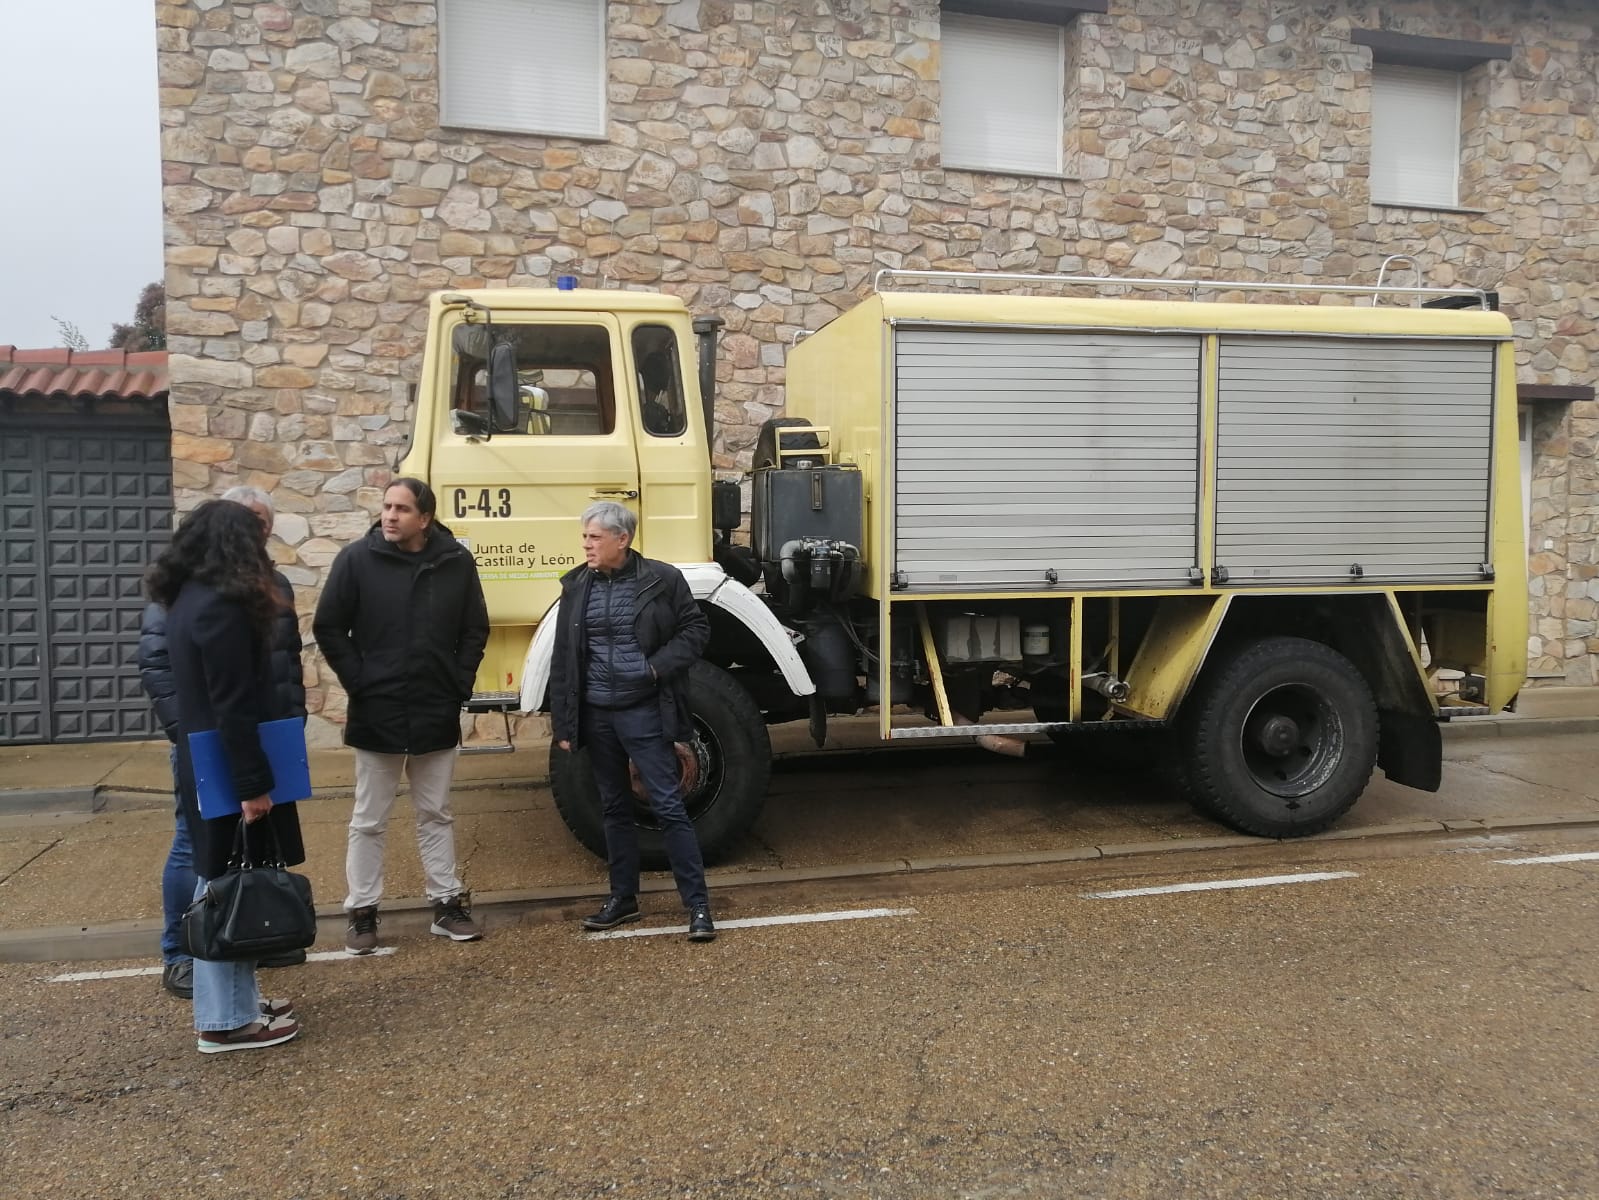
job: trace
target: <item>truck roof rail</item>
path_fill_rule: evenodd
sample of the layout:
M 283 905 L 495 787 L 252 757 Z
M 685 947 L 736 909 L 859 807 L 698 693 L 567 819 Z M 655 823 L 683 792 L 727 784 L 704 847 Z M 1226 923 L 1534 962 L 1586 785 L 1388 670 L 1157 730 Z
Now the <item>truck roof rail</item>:
M 1188 290 L 1196 300 L 1200 291 L 1232 290 L 1262 292 L 1296 292 L 1371 296 L 1373 305 L 1381 296 L 1438 297 L 1461 297 L 1485 310 L 1490 309 L 1489 293 L 1483 289 L 1458 287 L 1447 288 L 1389 285 L 1302 284 L 1190 279 L 1173 279 L 967 271 L 944 271 L 882 268 L 873 277 L 873 291 L 882 291 L 885 279 L 941 279 L 973 283 L 1000 282 L 1050 283 L 1107 287 L 1158 288 L 1173 291 Z

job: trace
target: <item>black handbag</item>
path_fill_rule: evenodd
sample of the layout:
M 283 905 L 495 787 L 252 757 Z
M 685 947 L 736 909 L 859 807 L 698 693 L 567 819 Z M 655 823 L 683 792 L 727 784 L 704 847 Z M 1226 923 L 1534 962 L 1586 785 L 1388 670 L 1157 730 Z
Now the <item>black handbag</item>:
M 194 958 L 207 961 L 249 961 L 311 946 L 316 940 L 316 918 L 310 882 L 305 876 L 289 870 L 269 822 L 274 862 L 257 864 L 250 859 L 244 819 L 240 819 L 227 872 L 208 882 L 203 893 L 187 909 L 181 921 L 180 937 L 184 950 Z

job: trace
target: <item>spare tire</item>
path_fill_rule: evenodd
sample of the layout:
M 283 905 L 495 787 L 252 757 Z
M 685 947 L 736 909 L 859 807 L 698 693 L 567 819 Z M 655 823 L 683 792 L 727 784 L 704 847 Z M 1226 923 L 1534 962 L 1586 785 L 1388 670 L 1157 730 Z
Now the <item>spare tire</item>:
M 777 417 L 766 420 L 760 427 L 752 457 L 752 470 L 781 466 L 778 454 L 779 447 L 778 430 L 811 427 L 810 419 L 800 417 Z M 822 449 L 818 434 L 794 435 L 783 439 L 783 446 L 789 449 Z

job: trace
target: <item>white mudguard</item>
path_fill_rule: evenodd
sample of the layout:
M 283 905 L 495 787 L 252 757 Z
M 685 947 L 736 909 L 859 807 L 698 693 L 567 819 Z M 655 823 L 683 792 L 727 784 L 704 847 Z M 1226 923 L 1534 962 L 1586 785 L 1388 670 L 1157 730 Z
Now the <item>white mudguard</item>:
M 752 590 L 727 576 L 720 567 L 712 563 L 678 564 L 696 600 L 707 602 L 732 614 L 739 622 L 757 636 L 775 662 L 794 696 L 810 696 L 816 689 L 788 631 Z M 543 706 L 549 678 L 560 605 L 558 600 L 543 616 L 532 639 L 521 671 L 521 712 L 537 712 Z

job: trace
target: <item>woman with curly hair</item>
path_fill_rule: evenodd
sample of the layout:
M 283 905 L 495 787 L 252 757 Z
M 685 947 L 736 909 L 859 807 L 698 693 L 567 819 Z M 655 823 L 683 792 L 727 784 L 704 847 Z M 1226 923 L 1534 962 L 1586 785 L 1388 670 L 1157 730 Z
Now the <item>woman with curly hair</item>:
M 225 873 L 242 815 L 252 856 L 270 857 L 273 839 L 262 831 L 269 827 L 290 866 L 305 860 L 295 805 L 274 806 L 268 794 L 273 784 L 272 771 L 258 739 L 257 725 L 288 714 L 276 712 L 269 658 L 272 625 L 279 603 L 260 521 L 246 506 L 226 501 L 207 501 L 188 514 L 179 525 L 171 543 L 147 573 L 147 594 L 167 609 L 167 646 L 178 708 L 177 779 L 183 815 L 192 839 L 199 896 L 207 881 Z M 289 1002 L 261 999 L 254 962 L 195 961 L 193 1007 L 200 1052 L 211 1053 L 275 1045 L 293 1038 L 300 1031 Z M 188 735 L 215 730 L 224 749 L 242 814 L 205 819 L 199 809 Z

